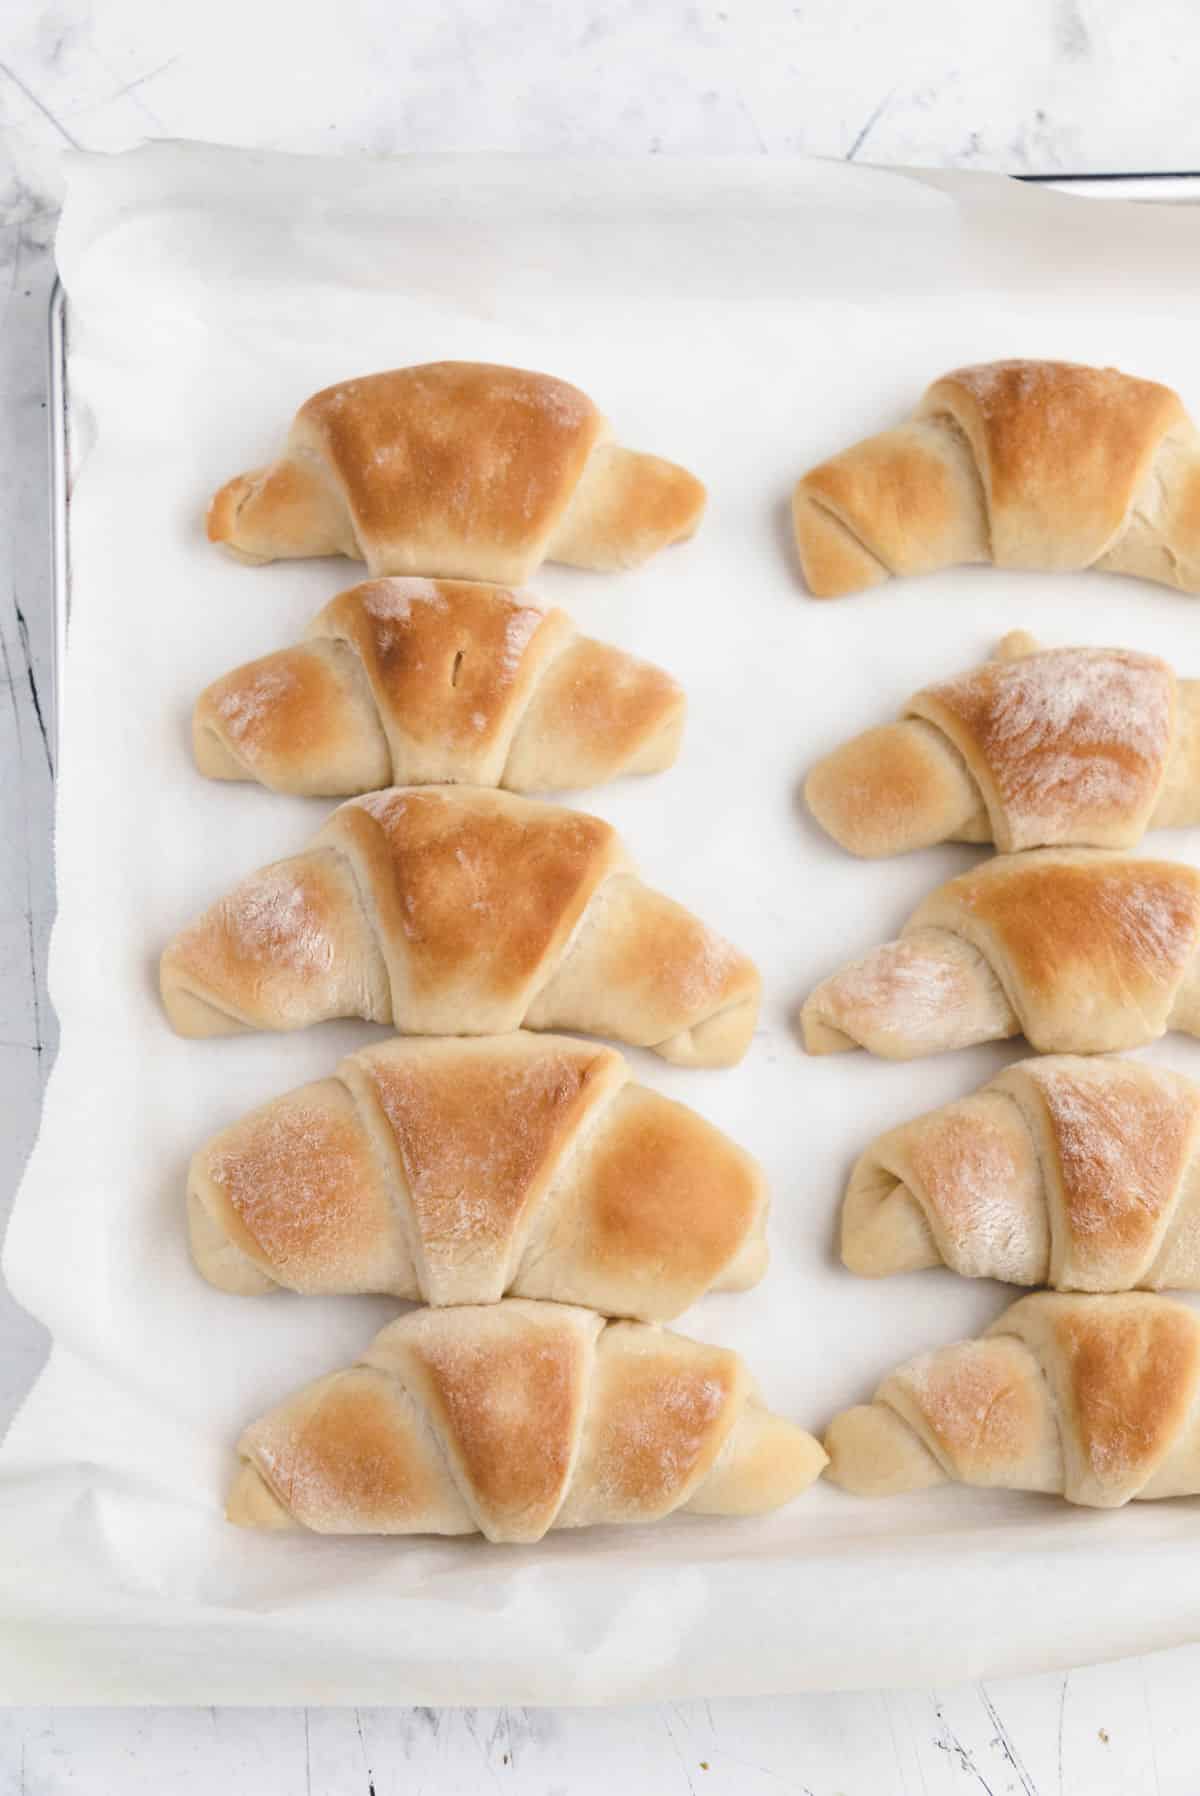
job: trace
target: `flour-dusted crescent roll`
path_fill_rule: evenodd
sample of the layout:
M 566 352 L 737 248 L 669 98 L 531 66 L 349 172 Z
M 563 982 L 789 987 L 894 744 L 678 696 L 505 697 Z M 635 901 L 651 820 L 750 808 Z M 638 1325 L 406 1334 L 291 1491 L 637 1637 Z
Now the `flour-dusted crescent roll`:
M 635 565 L 698 528 L 706 491 L 694 476 L 669 461 L 614 445 L 607 421 L 584 393 L 549 375 L 482 363 L 438 362 L 346 381 L 315 394 L 299 410 L 279 460 L 229 481 L 210 502 L 207 535 L 248 562 L 339 554 L 365 562 L 372 574 L 423 574 L 520 584 L 546 559 L 607 571 Z
M 1118 848 L 1135 845 L 1146 829 L 1200 822 L 1200 680 L 1179 681 L 1165 662 L 1131 651 L 1088 647 L 1044 650 L 1021 631 L 1004 638 L 993 661 L 919 693 L 908 703 L 904 720 L 872 729 L 844 744 L 816 765 L 806 782 L 805 795 L 815 818 L 845 848 L 864 857 L 897 854 L 945 840 L 994 841 L 1003 853 L 1056 844 Z
M 486 1035 L 528 1028 L 581 1030 L 648 1047 L 678 1064 L 725 1065 L 740 1059 L 753 1033 L 759 998 L 759 975 L 750 961 L 675 902 L 642 884 L 611 825 L 593 816 L 489 790 L 429 787 L 389 789 L 339 806 L 307 851 L 253 873 L 175 938 L 161 957 L 160 986 L 169 1018 L 179 1034 L 202 1036 L 256 1029 L 291 1030 L 334 1017 L 360 1016 L 414 1035 Z
M 860 1046 L 886 1058 L 907 1059 L 1023 1033 L 1039 1052 L 1098 1053 L 1139 1046 L 1171 1030 L 1200 1035 L 1200 872 L 1189 866 L 1084 850 L 1044 850 L 989 860 L 938 888 L 918 907 L 898 940 L 885 943 L 820 984 L 805 1002 L 800 1020 L 809 1053 L 837 1052 Z
M 1020 1299 L 980 1338 L 959 1342 L 917 1357 L 887 1377 L 871 1402 L 836 1415 L 825 1437 L 831 1480 L 858 1495 L 887 1496 L 946 1482 L 1060 1494 L 1072 1503 L 1113 1508 L 1130 1500 L 1200 1494 L 1200 1316 L 1180 1303 L 1143 1293 L 1097 1296 L 1040 1293 Z
M 656 1521 L 679 1509 L 710 1515 L 751 1515 L 778 1507 L 811 1485 L 826 1461 L 819 1444 L 805 1431 L 768 1411 L 737 1354 L 633 1322 L 606 1323 L 591 1310 L 510 1298 L 494 1305 L 414 1312 L 385 1328 L 356 1365 L 308 1385 L 247 1429 L 238 1444 L 241 1466 L 228 1502 L 227 1517 L 239 1525 L 344 1534 L 484 1534 L 491 1542 L 534 1543 L 552 1528 Z
M 971 1096 L 902 1125 L 879 1138 L 859 1159 L 850 1177 L 842 1212 L 842 1257 L 852 1272 L 877 1276 L 944 1264 L 964 1276 L 1090 1292 L 1200 1287 L 1200 1086 L 1160 1067 L 1117 1059 L 1062 1057 L 1029 1060 L 1011 1067 Z
M 1105 369 L 1060 362 L 1010 360 L 959 369 L 931 385 L 910 422 L 857 444 L 807 473 L 794 491 L 793 518 L 799 554 L 809 590 L 817 597 L 837 596 L 875 586 L 895 575 L 926 574 L 958 563 L 993 562 L 997 567 L 1054 571 L 1093 568 L 1149 578 L 1188 592 L 1200 592 L 1200 441 L 1179 397 L 1164 386 Z
M 197 767 L 211 778 L 258 781 L 281 792 L 344 797 L 394 784 L 454 783 L 547 791 L 598 784 L 619 774 L 661 771 L 675 760 L 683 730 L 684 692 L 666 673 L 609 645 L 578 635 L 562 610 L 543 611 L 529 596 L 482 583 L 395 577 L 363 583 L 337 596 L 317 615 L 303 643 L 241 666 L 206 689 L 194 708 L 193 737 Z
M 309 1294 L 377 1292 L 436 1305 L 494 1302 L 507 1293 L 584 1304 L 605 1314 L 668 1321 L 708 1289 L 746 1289 L 766 1270 L 766 1184 L 756 1162 L 695 1112 L 633 1082 L 618 1052 L 578 1040 L 519 1033 L 479 1040 L 392 1041 L 354 1054 L 331 1077 L 292 1091 L 245 1116 L 199 1149 L 187 1177 L 192 1258 L 205 1277 L 223 1289 L 248 1295 L 285 1288 Z

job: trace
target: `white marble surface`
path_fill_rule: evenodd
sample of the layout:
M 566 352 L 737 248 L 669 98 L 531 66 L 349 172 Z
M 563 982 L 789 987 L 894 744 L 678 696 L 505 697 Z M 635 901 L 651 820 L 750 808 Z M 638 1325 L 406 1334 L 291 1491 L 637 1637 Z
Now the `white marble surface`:
M 44 343 L 61 149 L 119 149 L 161 134 L 339 153 L 446 149 L 647 152 L 757 150 L 1039 172 L 1200 167 L 1200 113 L 1193 98 L 1200 20 L 1190 0 L 1015 0 L 985 9 L 953 0 L 725 0 L 724 6 L 656 0 L 338 0 L 212 0 L 187 7 L 144 0 L 8 0 L 0 10 L 0 836 L 0 1199 L 6 1205 L 30 1144 L 55 1037 L 43 973 L 52 904 L 53 698 L 49 676 Z M 1199 1649 L 1058 1676 L 952 1689 L 575 1712 L 287 1711 L 0 1711 L 0 1795 L 252 1789 L 264 1796 L 512 1790 L 520 1796 L 612 1790 L 827 1796 L 1002 1796 L 1193 1796 L 1200 1785 Z M 7 1417 L 41 1359 L 41 1333 L 0 1297 L 0 1421 Z

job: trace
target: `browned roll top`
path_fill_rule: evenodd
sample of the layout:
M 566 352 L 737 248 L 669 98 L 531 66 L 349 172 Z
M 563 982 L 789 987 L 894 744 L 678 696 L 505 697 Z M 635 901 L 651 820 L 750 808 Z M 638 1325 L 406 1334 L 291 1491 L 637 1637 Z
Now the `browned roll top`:
M 607 422 L 585 393 L 549 375 L 484 363 L 440 362 L 367 376 L 324 389 L 301 406 L 278 461 L 228 482 L 211 500 L 207 534 L 247 561 L 340 554 L 364 561 L 373 574 L 419 574 L 521 583 L 546 557 L 600 570 L 633 565 L 697 528 L 705 500 L 704 486 L 683 468 L 612 444 Z

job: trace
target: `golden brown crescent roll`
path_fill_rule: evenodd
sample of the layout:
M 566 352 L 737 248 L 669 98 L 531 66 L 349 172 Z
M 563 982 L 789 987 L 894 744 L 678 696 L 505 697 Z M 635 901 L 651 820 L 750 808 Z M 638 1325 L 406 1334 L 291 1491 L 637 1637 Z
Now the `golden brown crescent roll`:
M 493 1302 L 508 1294 L 583 1304 L 607 1314 L 652 1321 L 673 1319 L 708 1289 L 746 1289 L 766 1271 L 766 1183 L 755 1161 L 696 1113 L 632 1082 L 626 1061 L 613 1049 L 570 1039 L 519 1033 L 476 1040 L 393 1041 L 352 1054 L 330 1077 L 285 1094 L 244 1117 L 198 1150 L 187 1178 L 192 1259 L 209 1282 L 242 1295 L 289 1289 L 307 1294 L 382 1293 L 435 1305 Z
M 958 563 L 991 562 L 998 567 L 1055 571 L 1089 568 L 1138 575 L 1189 592 L 1200 592 L 1200 451 L 1195 430 L 1177 394 L 1168 388 L 1118 372 L 1063 362 L 1010 360 L 959 369 L 932 384 L 909 422 L 859 443 L 804 475 L 792 498 L 795 535 L 805 579 L 815 597 L 837 596 L 878 585 L 894 575 L 926 574 Z
M 245 1431 L 238 1445 L 241 1465 L 226 1508 L 229 1520 L 245 1527 L 302 1528 L 325 1534 L 483 1534 L 493 1542 L 530 1543 L 554 1528 L 656 1521 L 679 1509 L 710 1515 L 754 1515 L 783 1505 L 813 1483 L 826 1459 L 810 1434 L 768 1411 L 737 1354 L 634 1322 L 609 1322 L 586 1308 L 511 1299 L 492 1305 L 416 1311 L 385 1327 L 356 1365 L 303 1388 Z
M 208 536 L 248 562 L 339 554 L 363 561 L 372 574 L 423 574 L 520 584 L 547 558 L 585 568 L 610 570 L 633 566 L 697 529 L 706 499 L 703 485 L 679 465 L 613 444 L 608 423 L 585 393 L 552 376 L 484 363 L 439 362 L 346 381 L 315 394 L 299 410 L 279 460 L 229 481 L 213 498 L 208 513 Z
M 581 1030 L 649 1048 L 677 1064 L 730 1065 L 746 1051 L 757 1017 L 760 978 L 751 962 L 691 914 L 638 879 L 612 826 L 596 817 L 499 792 L 460 787 L 392 788 L 339 806 L 307 851 L 254 873 L 177 936 L 161 957 L 160 986 L 169 1018 L 179 1034 L 205 1036 L 251 1029 L 291 1030 L 336 1017 L 363 1017 L 414 1035 L 487 1035 L 528 1028 Z
M 366 582 L 340 594 L 317 615 L 304 642 L 239 667 L 207 688 L 194 708 L 193 737 L 196 766 L 211 778 L 257 781 L 280 792 L 343 797 L 395 784 L 458 783 L 523 791 L 593 786 L 622 773 L 657 772 L 675 761 L 682 732 L 685 704 L 682 688 L 657 668 L 576 632 L 563 611 L 544 611 L 528 595 L 481 583 L 394 577 Z
M 885 1378 L 871 1402 L 836 1415 L 825 1437 L 831 1480 L 858 1495 L 883 1496 L 948 1482 L 1064 1495 L 1070 1503 L 1113 1508 L 1132 1500 L 1200 1494 L 1200 1316 L 1180 1303 L 1144 1293 L 1096 1296 L 1039 1293 L 1019 1299 L 981 1338 L 961 1341 L 918 1357 Z
M 852 1271 L 872 1277 L 944 1264 L 964 1276 L 1090 1292 L 1200 1287 L 1200 1086 L 1157 1066 L 1115 1059 L 1061 1056 L 1020 1062 L 968 1097 L 883 1134 L 861 1157 L 852 1171 L 842 1211 L 842 1258 Z
M 959 677 L 928 688 L 909 701 L 904 720 L 869 730 L 837 749 L 812 768 L 804 792 L 815 818 L 845 849 L 863 856 L 892 855 L 948 840 L 994 841 L 1003 853 L 1057 844 L 1116 848 L 1134 846 L 1146 829 L 1200 822 L 1200 680 L 1178 680 L 1165 662 L 1130 651 L 1099 648 L 1042 649 L 1022 631 L 1004 638 L 993 660 Z
M 1099 1053 L 1142 1045 L 1171 1030 L 1200 1035 L 1200 873 L 1190 866 L 1085 850 L 1045 850 L 991 859 L 937 889 L 917 908 L 898 940 L 885 943 L 818 985 L 802 1008 L 804 1044 L 811 1053 L 841 1052 L 859 1045 L 886 1058 L 907 1059 L 1023 1033 L 1038 1052 Z

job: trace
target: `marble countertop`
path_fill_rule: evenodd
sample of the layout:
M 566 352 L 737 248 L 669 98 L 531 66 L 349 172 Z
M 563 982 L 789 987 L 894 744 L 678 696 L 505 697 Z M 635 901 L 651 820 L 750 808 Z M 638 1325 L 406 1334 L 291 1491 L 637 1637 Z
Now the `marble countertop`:
M 0 759 L 0 1081 L 7 1127 L 0 1133 L 0 1202 L 5 1210 L 32 1140 L 56 1037 L 44 969 L 53 902 L 51 832 L 54 762 L 47 535 L 45 339 L 62 150 L 126 148 L 148 137 L 178 136 L 305 151 L 384 154 L 447 149 L 651 153 L 751 151 L 1047 173 L 1200 168 L 1193 47 L 1200 47 L 1195 0 L 1009 0 L 1007 7 L 969 8 L 957 0 L 770 0 L 699 4 L 675 0 L 409 0 L 344 0 L 335 8 L 278 0 L 177 7 L 141 0 L 8 0 L 0 20 Z M 253 1788 L 262 1796 L 377 1796 L 509 1790 L 525 1795 L 611 1790 L 815 1796 L 1193 1796 L 1200 1780 L 1200 1728 L 1194 1702 L 1200 1648 L 1057 1676 L 935 1690 L 588 1711 L 262 1710 L 0 1711 L 0 1792 L 194 1792 Z M 0 1294 L 0 1422 L 10 1414 L 45 1352 L 41 1333 Z

